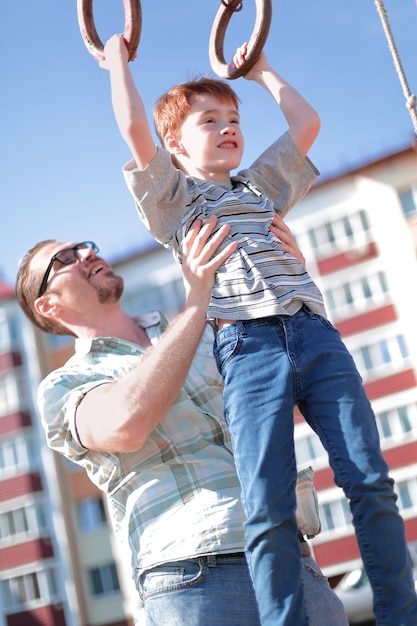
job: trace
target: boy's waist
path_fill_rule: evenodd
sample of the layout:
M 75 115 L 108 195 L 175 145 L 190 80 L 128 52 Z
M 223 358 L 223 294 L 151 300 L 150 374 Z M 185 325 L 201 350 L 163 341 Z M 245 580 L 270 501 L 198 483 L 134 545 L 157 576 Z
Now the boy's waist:
M 285 317 L 294 315 L 304 307 L 309 308 L 301 302 L 298 302 L 296 309 L 293 308 L 284 315 L 280 314 L 257 317 L 243 320 L 216 318 L 217 319 L 213 320 L 213 325 L 216 331 L 218 331 L 228 326 L 235 324 L 239 321 L 246 322 L 255 322 L 261 319 L 270 319 L 278 317 Z

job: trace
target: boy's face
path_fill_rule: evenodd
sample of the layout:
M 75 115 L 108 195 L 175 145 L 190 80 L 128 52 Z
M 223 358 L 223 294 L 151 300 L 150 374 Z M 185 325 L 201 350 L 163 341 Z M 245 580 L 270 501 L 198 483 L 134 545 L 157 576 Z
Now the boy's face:
M 239 166 L 243 153 L 244 141 L 240 126 L 240 119 L 239 114 L 232 102 L 222 102 L 213 96 L 205 94 L 193 99 L 191 103 L 191 109 L 181 128 L 179 140 L 181 153 L 176 155 L 188 174 L 206 180 L 223 180 L 229 177 L 231 171 Z

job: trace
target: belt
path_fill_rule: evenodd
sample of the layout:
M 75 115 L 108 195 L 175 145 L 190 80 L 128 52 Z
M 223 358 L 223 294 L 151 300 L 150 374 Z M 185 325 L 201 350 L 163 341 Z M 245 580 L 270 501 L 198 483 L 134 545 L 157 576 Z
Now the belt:
M 205 563 L 208 567 L 216 567 L 218 563 L 226 561 L 235 560 L 246 560 L 245 553 L 243 552 L 237 552 L 235 553 L 226 553 L 213 555 L 209 555 L 199 558 L 200 562 Z

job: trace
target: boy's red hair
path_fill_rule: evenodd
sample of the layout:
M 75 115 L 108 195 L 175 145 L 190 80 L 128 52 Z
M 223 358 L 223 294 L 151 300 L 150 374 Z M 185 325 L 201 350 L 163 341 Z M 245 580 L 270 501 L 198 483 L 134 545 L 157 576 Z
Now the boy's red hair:
M 178 139 L 180 129 L 191 108 L 191 99 L 207 94 L 215 97 L 221 102 L 230 101 L 238 110 L 239 103 L 239 99 L 233 89 L 225 82 L 219 80 L 202 77 L 201 79 L 175 85 L 166 93 L 159 98 L 155 105 L 153 113 L 155 128 L 162 145 L 164 145 L 165 138 L 169 134 Z

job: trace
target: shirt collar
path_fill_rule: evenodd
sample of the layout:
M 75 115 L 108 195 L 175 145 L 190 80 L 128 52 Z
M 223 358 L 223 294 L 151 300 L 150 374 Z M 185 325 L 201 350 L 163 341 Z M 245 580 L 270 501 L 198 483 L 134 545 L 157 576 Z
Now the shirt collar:
M 160 311 L 153 311 L 133 318 L 139 327 L 140 326 L 146 330 L 148 336 L 151 341 L 160 334 L 159 331 L 155 334 L 155 332 L 163 323 L 162 317 Z M 103 339 L 110 340 L 115 339 L 119 342 L 124 341 L 118 338 L 108 337 L 99 337 L 97 338 L 76 338 L 74 346 L 77 356 L 85 356 L 93 350 L 97 343 L 103 343 Z

